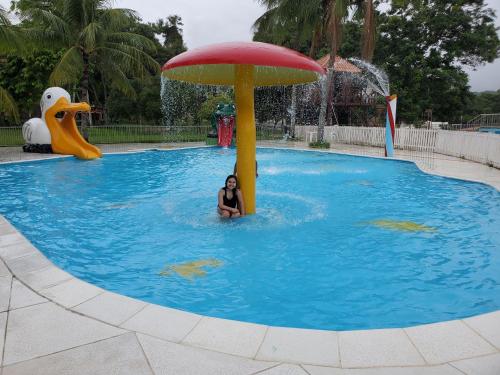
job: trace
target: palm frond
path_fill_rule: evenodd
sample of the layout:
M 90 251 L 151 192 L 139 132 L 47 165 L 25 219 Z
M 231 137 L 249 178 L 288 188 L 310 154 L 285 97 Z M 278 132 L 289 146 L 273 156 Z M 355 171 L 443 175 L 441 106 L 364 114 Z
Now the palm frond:
M 10 25 L 10 21 L 8 17 L 8 13 L 0 4 L 0 25 L 4 25 L 6 26 Z
M 4 88 L 0 87 L 0 112 L 4 112 L 16 122 L 19 123 L 20 119 L 19 114 L 16 103 L 12 97 Z
M 0 51 L 6 53 L 16 51 L 21 51 L 25 48 L 25 43 L 24 36 L 20 27 L 12 25 L 8 17 L 8 13 L 0 6 Z
M 21 31 L 21 29 L 16 26 L 6 26 L 0 25 L 0 50 L 4 53 L 16 51 L 19 51 L 23 49 L 25 45 L 24 40 L 24 36 Z
M 86 0 L 64 0 L 63 3 L 63 17 L 73 28 L 80 29 L 86 25 L 87 15 L 87 9 L 90 3 Z
M 104 50 L 112 56 L 118 58 L 122 57 L 123 61 L 119 60 L 119 63 L 124 65 L 123 70 L 133 74 L 134 71 L 142 73 L 146 70 L 154 72 L 159 72 L 160 66 L 156 60 L 155 60 L 149 55 L 143 51 L 132 46 L 128 46 L 123 44 L 107 42 L 104 47 L 98 49 Z M 129 69 L 125 68 L 128 64 Z
M 55 41 L 59 41 L 66 43 L 70 40 L 69 36 L 73 34 L 69 24 L 62 18 L 56 14 L 43 9 L 32 8 L 23 13 L 22 19 L 27 20 L 35 20 L 44 26 L 29 29 L 29 35 L 34 38 L 36 42 L 47 43 L 45 39 L 49 39 L 52 44 Z
M 128 32 L 114 32 L 116 33 L 111 33 L 107 35 L 107 41 L 117 43 L 122 43 L 142 50 L 147 52 L 152 53 L 156 52 L 156 46 L 154 42 L 142 35 Z
M 79 81 L 81 77 L 83 69 L 83 63 L 82 56 L 79 49 L 76 47 L 69 48 L 55 67 L 49 78 L 50 85 L 65 85 L 71 83 L 75 83 Z
M 101 10 L 100 17 L 103 23 L 103 24 L 107 25 L 108 29 L 116 31 L 123 30 L 132 24 L 133 20 L 139 19 L 137 12 L 133 10 L 124 8 L 109 8 Z
M 80 34 L 80 40 L 85 49 L 89 51 L 93 50 L 96 46 L 97 39 L 98 35 L 101 30 L 101 24 L 97 22 L 91 22 L 83 28 L 82 32 Z
M 120 68 L 120 67 L 115 64 L 108 64 L 103 72 L 106 77 L 110 79 L 111 86 L 115 88 L 121 92 L 126 96 L 135 99 L 137 95 L 134 89 L 126 75 Z

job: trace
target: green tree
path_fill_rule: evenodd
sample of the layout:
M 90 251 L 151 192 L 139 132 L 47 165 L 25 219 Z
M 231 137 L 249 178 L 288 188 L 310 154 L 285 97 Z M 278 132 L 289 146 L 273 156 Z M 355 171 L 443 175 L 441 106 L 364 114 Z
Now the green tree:
M 19 50 L 22 43 L 21 37 L 19 31 L 10 22 L 6 10 L 0 6 L 0 51 L 7 53 L 10 51 Z M 15 101 L 9 92 L 4 87 L 0 85 L 0 112 L 5 112 L 8 117 L 12 118 L 15 122 L 19 122 L 19 112 Z
M 107 89 L 109 83 L 102 85 L 99 91 L 99 98 L 105 111 L 106 117 L 105 121 L 109 120 L 113 122 L 137 122 L 142 123 L 155 124 L 159 123 L 162 116 L 161 110 L 160 85 L 160 76 L 156 75 L 153 77 L 146 77 L 146 79 L 133 79 L 131 83 L 133 87 L 138 94 L 136 98 L 130 98 L 124 97 L 122 93 L 115 89 Z M 177 16 L 170 16 L 165 20 L 159 20 L 155 23 L 147 23 L 137 22 L 132 25 L 129 31 L 143 36 L 155 43 L 156 51 L 150 55 L 156 60 L 159 65 L 162 65 L 171 58 L 185 50 L 184 43 L 182 38 L 181 19 Z M 163 26 L 169 23 L 168 19 L 175 20 L 176 29 L 168 32 L 175 35 L 176 43 L 170 43 L 164 34 Z M 99 83 L 103 80 L 97 80 Z
M 219 103 L 230 104 L 234 102 L 234 99 L 230 96 L 229 92 L 221 92 L 223 93 L 208 95 L 207 99 L 202 104 L 198 113 L 198 117 L 200 121 L 206 124 L 210 122 L 213 114 L 216 110 Z
M 24 120 L 35 115 L 39 115 L 39 104 L 42 93 L 47 87 L 48 79 L 58 60 L 62 57 L 63 51 L 57 52 L 46 50 L 36 50 L 32 52 L 25 53 L 21 56 L 18 54 L 10 54 L 4 57 L 4 60 L 0 67 L 0 85 L 10 92 L 18 105 L 21 120 Z
M 394 1 L 390 10 L 385 14 L 380 15 L 380 35 L 374 59 L 375 63 L 386 70 L 391 80 L 391 91 L 398 94 L 398 118 L 410 122 L 418 121 L 425 109 L 432 109 L 434 119 L 441 121 L 455 121 L 459 120 L 471 98 L 469 89 L 467 76 L 461 68 L 460 64 L 474 67 L 486 62 L 491 62 L 498 56 L 500 43 L 494 24 L 495 13 L 486 7 L 483 0 L 405 0 Z
M 78 83 L 79 87 L 80 100 L 89 102 L 90 80 L 93 72 L 98 72 L 101 78 L 110 83 L 111 87 L 130 97 L 135 97 L 136 93 L 128 78 L 135 77 L 144 78 L 152 72 L 158 72 L 160 66 L 150 55 L 155 49 L 155 44 L 150 39 L 129 30 L 139 19 L 134 11 L 127 9 L 108 8 L 109 2 L 104 0 L 54 0 L 50 1 L 24 0 L 14 3 L 19 12 L 33 40 L 40 45 L 59 49 L 64 48 L 65 52 L 54 69 L 49 80 L 51 85 L 66 85 Z M 84 137 L 88 136 L 89 117 L 85 115 L 82 118 L 82 130 Z M 51 8 L 37 7 L 31 3 L 48 3 Z
M 172 57 L 186 51 L 186 47 L 183 40 L 182 31 L 183 22 L 181 17 L 177 15 L 171 15 L 164 19 L 160 19 L 155 23 L 151 25 L 157 34 L 161 35 L 163 39 L 163 46 Z
M 342 27 L 347 18 L 350 7 L 355 6 L 360 7 L 364 2 L 347 0 L 313 0 L 305 2 L 299 2 L 292 0 L 260 0 L 268 9 L 266 13 L 257 20 L 255 27 L 260 28 L 267 32 L 274 30 L 274 34 L 278 41 L 286 39 L 286 33 L 294 29 L 294 25 L 302 33 L 294 36 L 295 42 L 310 38 L 309 56 L 314 57 L 321 40 L 328 40 L 330 59 L 328 63 L 328 76 L 324 82 L 323 93 L 320 109 L 318 132 L 318 141 L 323 143 L 324 129 L 327 118 L 331 117 L 334 85 L 334 62 L 342 41 Z M 373 54 L 374 42 L 374 8 L 371 0 L 365 0 L 368 4 L 364 9 L 366 27 L 370 30 L 365 33 L 364 42 L 367 46 L 362 48 L 368 55 Z
M 497 92 L 489 91 L 477 93 L 474 93 L 470 101 L 467 106 L 466 119 L 470 119 L 475 116 L 479 114 L 487 114 L 500 113 L 500 90 L 495 91 Z

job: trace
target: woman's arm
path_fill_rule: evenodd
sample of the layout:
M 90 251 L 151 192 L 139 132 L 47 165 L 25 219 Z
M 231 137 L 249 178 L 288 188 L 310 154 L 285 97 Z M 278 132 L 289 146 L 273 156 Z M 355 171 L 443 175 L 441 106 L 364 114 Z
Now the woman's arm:
M 223 200 L 224 194 L 224 190 L 221 189 L 218 194 L 218 207 L 223 210 L 226 210 L 232 213 L 236 213 L 238 210 L 234 208 L 224 205 Z
M 243 196 L 240 190 L 238 189 L 236 193 L 237 195 L 238 201 L 238 205 L 240 213 L 241 216 L 245 216 L 246 213 L 243 200 Z

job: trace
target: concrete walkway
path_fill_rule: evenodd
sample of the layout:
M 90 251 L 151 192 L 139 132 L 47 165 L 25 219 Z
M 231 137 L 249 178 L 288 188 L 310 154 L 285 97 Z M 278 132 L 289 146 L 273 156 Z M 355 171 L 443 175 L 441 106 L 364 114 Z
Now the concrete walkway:
M 465 319 L 400 329 L 390 329 L 336 332 L 273 327 L 206 317 L 146 303 L 106 291 L 77 279 L 56 267 L 35 248 L 6 220 L 0 216 L 0 343 L 1 375 L 22 374 L 208 374 L 322 375 L 421 374 L 443 374 L 500 375 L 500 311 Z M 485 182 L 500 189 L 500 171 L 486 166 L 440 155 L 432 156 L 413 153 L 398 153 L 397 158 L 416 161 L 420 168 L 432 173 Z M 334 145 L 335 151 L 368 156 L 380 156 L 381 149 Z M 303 143 L 261 143 L 259 146 L 303 148 Z M 29 154 L 4 156 L 0 147 L 0 160 L 15 160 Z M 143 145 L 127 145 L 126 149 L 146 148 Z

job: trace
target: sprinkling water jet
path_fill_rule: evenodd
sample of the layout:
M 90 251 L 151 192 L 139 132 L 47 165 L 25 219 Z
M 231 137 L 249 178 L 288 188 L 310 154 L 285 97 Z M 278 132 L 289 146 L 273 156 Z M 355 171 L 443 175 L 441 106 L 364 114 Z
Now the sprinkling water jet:
M 385 98 L 387 110 L 386 121 L 386 134 L 385 157 L 394 157 L 395 118 L 396 120 L 397 95 L 390 95 L 389 80 L 385 72 L 374 65 L 362 60 L 356 58 L 352 58 L 348 60 L 361 69 L 363 78 L 367 83 L 370 88 Z
M 255 214 L 255 185 L 256 137 L 254 103 L 254 88 L 258 86 L 291 85 L 313 82 L 317 81 L 319 76 L 325 74 L 324 69 L 313 60 L 295 51 L 286 48 L 259 42 L 231 42 L 207 46 L 185 52 L 169 60 L 162 68 L 162 74 L 168 78 L 174 80 L 211 85 L 234 85 L 237 117 L 236 123 L 237 133 L 236 141 L 237 145 L 237 163 L 238 177 L 243 194 L 245 207 L 248 214 Z

